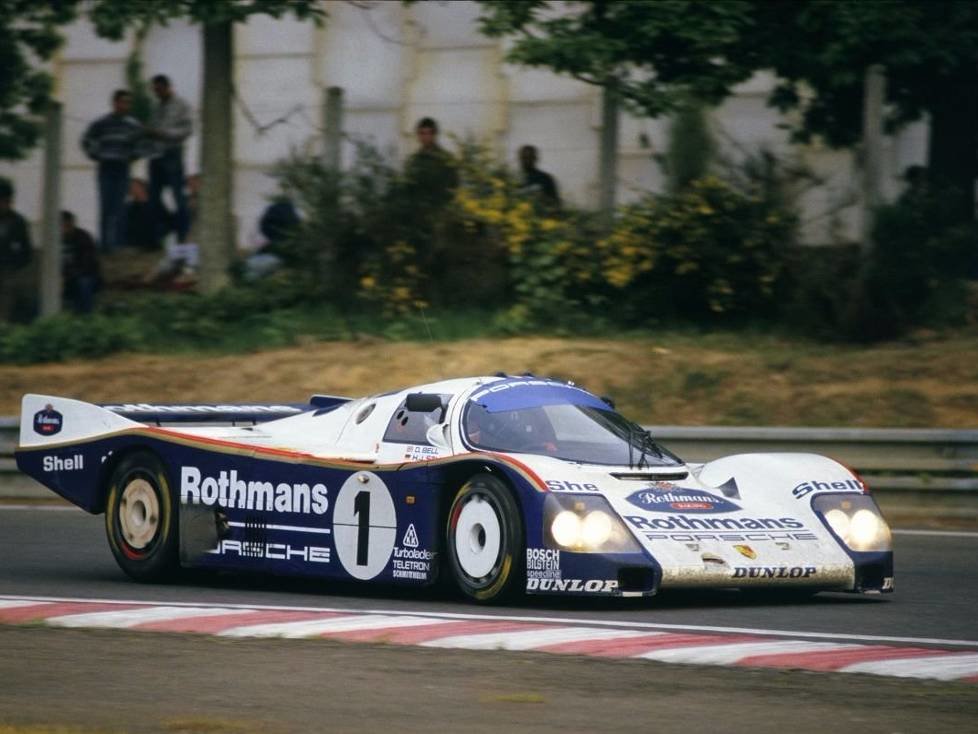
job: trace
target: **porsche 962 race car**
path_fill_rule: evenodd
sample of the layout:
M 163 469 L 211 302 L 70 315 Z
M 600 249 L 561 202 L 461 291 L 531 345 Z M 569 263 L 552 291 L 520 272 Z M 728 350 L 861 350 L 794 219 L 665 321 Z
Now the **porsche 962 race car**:
M 108 544 L 121 569 L 138 581 L 158 580 L 181 566 L 255 571 L 422 586 L 446 577 L 473 601 L 494 602 L 516 593 L 616 596 L 652 595 L 661 589 L 692 587 L 889 592 L 894 587 L 890 530 L 861 480 L 842 464 L 811 454 L 742 454 L 698 465 L 682 461 L 613 409 L 611 402 L 570 383 L 530 376 L 500 375 L 444 381 L 356 399 L 317 395 L 304 405 L 96 405 L 60 397 L 26 395 L 23 400 L 17 463 L 21 470 L 90 513 L 104 513 Z

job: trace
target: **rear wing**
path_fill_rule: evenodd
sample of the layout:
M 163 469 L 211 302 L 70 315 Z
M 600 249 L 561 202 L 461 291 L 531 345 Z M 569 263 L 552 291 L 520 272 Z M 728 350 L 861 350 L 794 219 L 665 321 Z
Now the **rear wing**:
M 254 424 L 292 416 L 311 409 L 309 404 L 175 404 L 126 403 L 128 404 L 103 404 L 98 407 L 128 419 L 155 425 L 193 423 L 239 423 Z
M 155 404 L 145 403 L 103 404 L 99 406 L 120 416 L 146 424 L 158 425 L 196 423 L 224 423 L 232 425 L 262 423 L 289 417 L 314 409 L 325 412 L 351 400 L 350 398 L 318 394 L 310 397 L 308 403 L 262 404 Z
M 27 394 L 22 399 L 20 431 L 20 442 L 21 447 L 58 443 L 96 437 L 105 434 L 147 425 L 190 424 L 256 424 L 293 416 L 312 409 L 330 410 L 350 400 L 336 396 L 314 395 L 307 404 L 167 404 L 133 403 L 97 405 L 73 399 L 47 395 Z

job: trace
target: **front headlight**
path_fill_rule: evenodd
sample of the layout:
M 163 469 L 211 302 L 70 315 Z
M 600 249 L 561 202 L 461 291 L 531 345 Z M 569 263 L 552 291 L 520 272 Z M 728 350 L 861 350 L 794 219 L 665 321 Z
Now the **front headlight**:
M 573 512 L 568 510 L 563 510 L 558 513 L 551 523 L 551 532 L 554 539 L 559 545 L 566 547 L 572 547 L 579 544 L 581 537 L 582 522 L 579 516 Z
M 860 552 L 887 551 L 892 550 L 892 536 L 888 525 L 881 515 L 875 502 L 869 495 L 847 494 L 818 494 L 812 501 L 812 508 L 822 516 L 834 533 L 852 550 Z
M 639 552 L 640 548 L 627 529 L 610 508 L 605 500 L 599 496 L 549 495 L 546 501 L 544 515 L 544 536 L 548 547 L 578 552 Z
M 613 519 L 605 512 L 601 510 L 593 510 L 587 514 L 584 518 L 581 529 L 581 540 L 586 547 L 593 548 L 599 548 L 607 542 L 613 533 Z

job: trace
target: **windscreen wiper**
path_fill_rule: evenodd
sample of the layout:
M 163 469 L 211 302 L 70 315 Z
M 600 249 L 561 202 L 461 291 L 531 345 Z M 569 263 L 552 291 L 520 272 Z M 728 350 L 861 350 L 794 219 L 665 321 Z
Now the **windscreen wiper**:
M 628 446 L 629 458 L 628 462 L 629 468 L 632 471 L 635 467 L 633 461 L 633 448 L 634 428 L 634 424 L 628 424 L 628 432 L 626 442 Z
M 641 470 L 643 463 L 648 467 L 652 466 L 646 459 L 647 450 L 651 450 L 657 455 L 660 460 L 664 460 L 664 454 L 655 442 L 649 431 L 633 423 L 629 434 L 636 433 L 640 438 L 640 447 L 641 451 L 637 468 Z

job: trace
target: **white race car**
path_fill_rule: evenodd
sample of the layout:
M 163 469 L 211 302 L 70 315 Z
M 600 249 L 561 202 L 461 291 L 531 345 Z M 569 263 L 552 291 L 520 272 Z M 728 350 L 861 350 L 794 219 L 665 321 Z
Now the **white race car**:
M 891 532 L 862 481 L 845 466 L 817 454 L 738 454 L 703 464 L 688 464 L 657 444 L 645 430 L 616 413 L 610 402 L 570 383 L 530 376 L 497 375 L 444 381 L 356 399 L 317 395 L 304 405 L 95 405 L 61 397 L 25 395 L 17 459 L 20 469 L 90 513 L 104 513 L 109 546 L 122 569 L 137 580 L 156 580 L 183 566 L 235 569 L 423 586 L 448 576 L 465 596 L 480 602 L 498 601 L 515 593 L 640 596 L 672 588 L 764 588 L 797 591 L 889 592 L 894 588 Z

